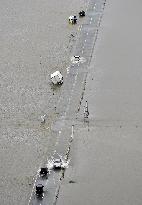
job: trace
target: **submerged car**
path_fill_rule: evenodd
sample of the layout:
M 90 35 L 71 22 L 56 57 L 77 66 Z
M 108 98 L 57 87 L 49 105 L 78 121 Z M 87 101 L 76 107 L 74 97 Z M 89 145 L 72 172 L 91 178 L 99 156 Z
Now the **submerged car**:
M 51 74 L 51 79 L 52 83 L 56 85 L 57 84 L 62 84 L 63 82 L 63 78 L 62 74 L 58 71 L 55 71 L 55 72 Z

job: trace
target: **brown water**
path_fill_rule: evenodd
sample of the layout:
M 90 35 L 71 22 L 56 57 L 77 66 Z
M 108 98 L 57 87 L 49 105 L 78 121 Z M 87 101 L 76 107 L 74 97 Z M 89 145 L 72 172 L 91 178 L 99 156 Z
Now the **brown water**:
M 60 89 L 56 89 L 53 96 L 53 90 L 50 81 L 50 73 L 56 70 L 60 70 L 65 75 L 70 59 L 70 53 L 77 37 L 78 27 L 81 22 L 74 26 L 68 25 L 68 16 L 78 14 L 79 10 L 85 8 L 88 0 L 75 0 L 71 1 L 67 0 L 32 0 L 28 1 L 22 0 L 0 0 L 0 80 L 0 155 L 0 179 L 1 183 L 0 190 L 0 204 L 5 205 L 21 205 L 27 203 L 32 187 L 33 178 L 43 158 L 53 149 L 54 143 L 54 139 L 48 135 L 48 129 L 50 129 L 50 124 L 56 115 L 53 111 L 60 94 Z M 48 118 L 47 122 L 44 127 L 40 125 L 40 115 L 47 114 Z M 72 33 L 75 37 L 71 37 Z

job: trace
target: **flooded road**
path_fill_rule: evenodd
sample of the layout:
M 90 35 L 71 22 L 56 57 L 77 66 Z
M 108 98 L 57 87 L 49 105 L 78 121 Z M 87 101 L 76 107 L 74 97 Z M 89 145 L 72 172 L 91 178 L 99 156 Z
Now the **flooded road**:
M 95 43 L 97 39 L 98 30 L 104 9 L 104 1 L 96 1 L 91 0 L 86 10 L 86 15 L 84 23 L 80 27 L 80 35 L 77 41 L 73 51 L 73 55 L 80 56 L 78 61 L 72 55 L 71 59 L 71 63 L 68 69 L 67 77 L 64 83 L 61 96 L 56 110 L 59 114 L 54 123 L 53 122 L 50 130 L 51 134 L 56 140 L 54 151 L 51 152 L 51 157 L 60 157 L 70 162 L 70 150 L 72 149 L 72 143 L 74 139 L 74 126 L 80 124 L 81 127 L 82 123 L 84 126 L 83 111 L 80 117 L 80 108 L 82 112 L 82 101 L 84 96 L 86 80 L 87 75 L 89 71 L 89 67 Z M 38 173 L 35 181 L 29 202 L 30 205 L 46 204 L 48 203 L 50 205 L 58 203 L 58 197 L 60 201 L 60 189 L 62 181 L 64 181 L 64 175 L 66 175 L 66 169 L 59 172 L 50 171 L 52 172 L 47 179 L 42 179 Z M 45 189 L 44 190 L 44 195 L 43 199 L 39 201 L 39 198 L 35 194 L 35 186 L 39 184 L 43 184 Z M 47 159 L 44 164 L 44 168 L 46 165 L 50 159 L 50 157 L 48 154 Z M 67 168 L 67 173 L 70 169 L 70 163 Z M 62 204 L 67 204 L 67 202 Z
M 77 115 L 74 128 L 74 139 L 71 148 L 70 159 L 71 159 L 69 168 L 65 171 L 65 177 L 61 184 L 59 198 L 56 205 L 61 205 L 65 204 L 72 205 L 92 204 L 101 205 L 134 205 L 141 205 L 142 201 L 142 139 L 141 135 L 142 131 L 142 96 L 141 92 L 142 82 L 142 66 L 141 57 L 142 49 L 141 45 L 142 41 L 141 35 L 142 35 L 141 19 L 142 15 L 140 11 L 142 6 L 140 1 L 107 0 L 106 3 L 103 16 L 98 33 L 98 37 L 93 52 L 89 67 L 83 99 L 81 104 L 80 111 Z M 87 121 L 83 123 L 83 110 L 87 99 L 90 116 Z
M 141 38 L 142 30 L 140 26 L 141 14 L 140 9 L 142 4 L 138 1 L 134 2 L 105 0 L 90 0 L 89 6 L 85 0 L 74 0 L 71 5 L 69 1 L 55 2 L 57 1 L 31 1 L 27 6 L 23 0 L 21 4 L 15 1 L 15 8 L 11 7 L 11 1 L 3 2 L 1 10 L 1 39 L 0 43 L 2 48 L 0 52 L 1 91 L 1 125 L 0 130 L 1 134 L 0 153 L 1 169 L 0 167 L 1 184 L 0 189 L 2 205 L 13 204 L 28 204 L 32 205 L 47 204 L 67 205 L 92 204 L 102 205 L 127 204 L 141 205 L 142 182 L 141 177 L 142 170 L 141 161 L 142 157 L 141 134 L 142 130 L 141 125 L 142 120 L 141 103 L 142 99 L 141 92 L 141 52 Z M 67 169 L 56 172 L 51 170 L 48 180 L 43 180 L 38 173 L 40 167 L 45 166 L 54 157 L 60 157 L 69 162 Z M 58 68 L 66 77 L 64 83 L 58 90 L 50 84 L 49 74 Z M 86 15 L 85 20 L 80 20 L 79 24 L 70 27 L 67 22 L 68 16 L 81 9 L 86 9 Z M 35 195 L 35 187 L 36 183 L 43 183 L 45 187 L 43 201 L 38 200 Z M 84 120 L 84 107 L 88 102 L 89 118 Z M 47 114 L 46 124 L 42 125 L 40 116 Z M 80 55 L 81 62 L 75 62 L 73 55 Z
M 0 196 L 1 204 L 6 205 L 11 204 L 20 205 L 28 203 L 36 173 L 41 164 L 54 147 L 56 140 L 53 136 L 49 135 L 51 125 L 58 114 L 55 108 L 58 102 L 62 88 L 56 89 L 50 84 L 50 73 L 56 70 L 60 70 L 65 77 L 70 59 L 70 53 L 77 38 L 79 25 L 81 21 L 76 25 L 72 26 L 68 24 L 68 16 L 76 14 L 82 9 L 86 7 L 88 1 L 84 0 L 62 1 L 45 1 L 33 0 L 28 1 L 23 0 L 21 1 L 1 0 L 0 15 L 0 76 L 1 80 L 0 87 L 0 160 L 0 178 L 1 182 L 0 191 Z M 47 113 L 47 119 L 44 126 L 41 125 L 41 116 Z

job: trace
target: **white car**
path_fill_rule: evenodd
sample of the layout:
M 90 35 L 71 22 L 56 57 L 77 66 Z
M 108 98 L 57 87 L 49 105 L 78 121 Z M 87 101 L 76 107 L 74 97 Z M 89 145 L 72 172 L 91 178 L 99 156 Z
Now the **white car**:
M 70 16 L 69 19 L 69 23 L 74 24 L 78 23 L 77 22 L 77 17 L 75 16 Z
M 62 167 L 62 161 L 59 157 L 59 159 L 55 159 L 53 164 L 53 168 L 56 169 L 61 169 Z
M 63 78 L 62 74 L 58 71 L 55 71 L 55 72 L 51 74 L 51 79 L 52 83 L 56 85 L 57 84 L 62 84 L 63 82 Z

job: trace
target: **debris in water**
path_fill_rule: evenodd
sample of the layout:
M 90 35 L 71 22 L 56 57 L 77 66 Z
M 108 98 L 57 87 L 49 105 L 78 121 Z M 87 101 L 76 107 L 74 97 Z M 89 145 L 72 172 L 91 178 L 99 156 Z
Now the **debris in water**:
M 77 183 L 75 181 L 71 180 L 70 179 L 69 183 Z
M 75 37 L 75 35 L 71 34 L 71 37 Z
M 46 116 L 47 118 L 46 114 L 42 116 L 41 117 L 41 123 L 44 124 L 46 120 Z

